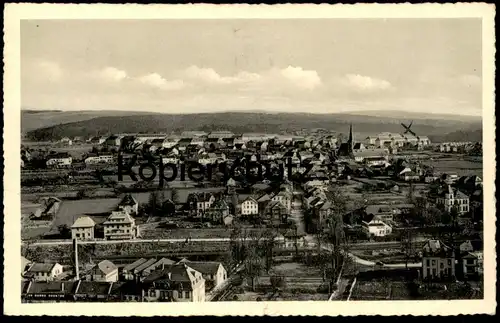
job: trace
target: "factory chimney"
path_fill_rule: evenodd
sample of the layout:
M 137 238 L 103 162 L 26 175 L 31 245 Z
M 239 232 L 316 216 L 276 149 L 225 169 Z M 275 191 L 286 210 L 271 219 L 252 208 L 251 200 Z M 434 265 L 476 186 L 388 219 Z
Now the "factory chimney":
M 79 273 L 79 269 L 78 250 L 78 246 L 77 239 L 73 239 L 73 249 L 74 259 L 75 277 L 76 275 L 75 279 L 78 280 L 80 279 Z

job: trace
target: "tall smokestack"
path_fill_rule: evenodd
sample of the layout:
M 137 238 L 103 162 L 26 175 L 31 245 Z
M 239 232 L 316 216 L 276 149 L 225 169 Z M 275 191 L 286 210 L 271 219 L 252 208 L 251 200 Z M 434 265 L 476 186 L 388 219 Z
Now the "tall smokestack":
M 75 272 L 76 280 L 78 280 L 80 279 L 79 272 L 79 267 L 78 252 L 78 248 L 77 239 L 73 239 L 73 248 L 74 260 Z

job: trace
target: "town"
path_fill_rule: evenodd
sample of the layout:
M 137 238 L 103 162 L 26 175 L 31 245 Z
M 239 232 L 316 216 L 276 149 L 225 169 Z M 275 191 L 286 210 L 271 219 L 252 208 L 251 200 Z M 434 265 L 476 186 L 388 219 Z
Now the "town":
M 347 134 L 321 128 L 282 133 L 234 133 L 230 131 L 186 131 L 175 133 L 111 133 L 89 137 L 62 137 L 48 142 L 23 140 L 21 148 L 22 251 L 21 258 L 22 302 L 178 302 L 310 300 L 331 301 L 378 300 L 483 299 L 483 239 L 482 142 L 431 142 L 428 136 L 414 132 L 411 122 L 403 122 L 399 133 L 384 132 L 362 137 L 356 134 L 356 124 L 351 124 Z M 185 165 L 197 165 L 184 172 Z M 157 169 L 150 164 L 167 166 Z

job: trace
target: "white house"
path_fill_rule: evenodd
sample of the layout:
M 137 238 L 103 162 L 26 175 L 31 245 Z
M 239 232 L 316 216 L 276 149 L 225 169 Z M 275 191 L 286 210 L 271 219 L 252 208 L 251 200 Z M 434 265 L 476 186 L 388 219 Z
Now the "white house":
M 89 276 L 89 280 L 93 281 L 106 282 L 118 282 L 118 267 L 111 262 L 107 260 L 103 260 L 91 269 Z
M 363 221 L 362 224 L 363 230 L 366 232 L 368 236 L 375 237 L 383 237 L 391 234 L 392 232 L 392 227 L 384 222 L 379 220 L 373 220 L 369 222 Z
M 204 192 L 205 193 L 199 194 L 197 196 L 197 205 L 196 203 L 197 216 L 201 216 L 205 214 L 211 207 L 214 202 L 215 202 L 215 198 L 213 194 L 208 193 Z
M 55 277 L 63 273 L 63 266 L 58 263 L 34 263 L 27 271 L 26 275 L 31 277 L 37 281 L 49 281 L 54 280 Z
M 68 167 L 72 165 L 72 158 L 69 154 L 65 153 L 58 153 L 60 154 L 56 154 L 48 156 L 46 163 L 47 167 Z
M 96 164 L 108 164 L 113 162 L 115 160 L 114 159 L 113 155 L 101 155 L 97 156 L 90 156 L 88 157 L 84 160 L 85 164 L 89 165 Z
M 85 240 L 90 240 L 94 239 L 94 233 L 95 223 L 90 217 L 86 216 L 82 216 L 77 219 L 71 227 L 72 237 L 72 239 Z
M 258 214 L 258 203 L 254 198 L 250 197 L 249 197 L 243 201 L 240 205 L 241 214 L 244 215 L 253 215 Z
M 136 238 L 139 234 L 139 230 L 135 223 L 135 219 L 133 219 L 124 209 L 119 211 L 113 211 L 111 214 L 103 224 L 104 230 L 104 235 L 105 239 L 109 240 L 132 239 Z
M 285 191 L 281 191 L 273 196 L 271 199 L 273 201 L 277 201 L 282 203 L 286 208 L 289 213 L 291 212 L 292 201 L 292 197 L 291 193 Z
M 207 290 L 212 290 L 210 289 L 216 288 L 222 285 L 228 278 L 227 271 L 224 267 L 221 262 L 196 261 L 182 261 L 186 264 L 191 268 L 201 273 L 205 281 L 205 286 Z
M 422 278 L 427 279 L 450 277 L 455 276 L 455 257 L 454 250 L 438 240 L 428 240 L 422 250 Z
M 462 214 L 469 212 L 469 197 L 463 193 L 456 189 L 448 185 L 448 189 L 439 196 L 436 201 L 438 205 L 444 205 L 446 211 L 450 212 L 454 205 L 459 213 Z

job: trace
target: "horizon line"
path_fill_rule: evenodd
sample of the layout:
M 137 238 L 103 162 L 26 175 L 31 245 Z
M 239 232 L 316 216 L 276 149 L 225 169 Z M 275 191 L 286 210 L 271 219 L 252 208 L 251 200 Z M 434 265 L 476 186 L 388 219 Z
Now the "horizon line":
M 87 109 L 77 110 L 55 109 L 43 109 L 21 108 L 21 111 L 52 112 L 115 112 L 136 113 L 151 114 L 174 115 L 184 115 L 207 114 L 238 113 L 249 113 L 272 114 L 298 114 L 321 115 L 332 115 L 336 114 L 353 115 L 362 115 L 378 117 L 377 116 L 368 114 L 380 113 L 381 112 L 388 113 L 392 112 L 397 113 L 417 114 L 435 116 L 452 116 L 459 117 L 482 118 L 482 114 L 467 114 L 447 113 L 443 112 L 435 113 L 399 110 L 393 110 L 389 109 L 383 110 L 356 110 L 350 111 L 328 112 L 294 112 L 278 111 L 254 110 L 251 109 L 247 110 L 222 110 L 218 111 L 186 112 L 163 112 L 151 111 L 131 110 L 109 109 Z

